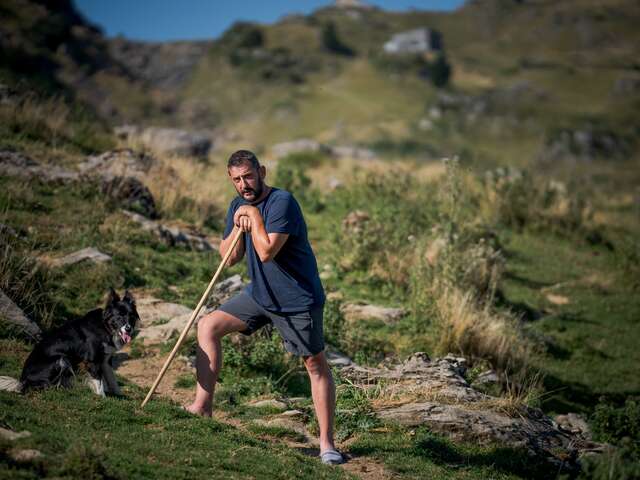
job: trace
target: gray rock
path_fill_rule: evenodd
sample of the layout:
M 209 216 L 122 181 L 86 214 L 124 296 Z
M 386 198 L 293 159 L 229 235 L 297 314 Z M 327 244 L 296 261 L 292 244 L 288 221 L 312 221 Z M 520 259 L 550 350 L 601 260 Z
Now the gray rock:
M 182 305 L 164 301 L 151 297 L 141 297 L 136 300 L 136 307 L 140 317 L 140 321 L 137 327 L 139 332 L 136 338 L 141 340 L 146 344 L 161 343 L 167 341 L 172 335 L 181 333 L 187 324 L 194 310 Z M 195 328 L 192 328 L 189 333 L 192 336 L 195 332 Z M 199 315 L 198 319 L 203 316 L 202 310 Z
M 117 149 L 108 151 L 98 155 L 89 156 L 84 162 L 79 165 L 79 169 L 82 174 L 90 176 L 96 176 L 107 179 L 115 177 L 133 177 L 142 181 L 156 161 L 152 156 L 142 153 L 136 152 L 128 148 L 123 149 Z
M 614 83 L 612 90 L 612 94 L 617 96 L 624 97 L 637 94 L 640 90 L 640 76 L 624 76 L 617 79 Z
M 57 267 L 67 266 L 76 264 L 86 260 L 96 263 L 102 263 L 111 261 L 112 257 L 99 251 L 95 248 L 91 247 L 87 247 L 58 259 L 53 260 L 51 263 L 52 266 Z
M 246 285 L 239 274 L 236 274 L 220 282 L 214 286 L 206 304 L 208 308 L 216 308 L 232 296 L 241 291 Z
M 128 176 L 117 176 L 113 177 L 102 177 L 101 188 L 102 192 L 119 203 L 119 205 L 125 209 L 139 212 L 146 217 L 152 219 L 158 218 L 158 214 L 154 198 L 151 192 L 141 181 L 134 177 Z
M 16 432 L 0 427 L 0 438 L 9 441 L 13 441 L 31 436 L 31 432 L 27 431 Z
M 196 235 L 182 231 L 178 228 L 164 225 L 156 221 L 146 218 L 142 215 L 131 211 L 123 210 L 123 213 L 128 216 L 131 220 L 140 225 L 143 230 L 151 232 L 167 245 L 183 247 L 197 251 L 202 252 L 214 250 L 212 243 L 203 235 Z
M 138 140 L 146 147 L 158 153 L 168 155 L 193 156 L 198 157 L 207 155 L 212 145 L 212 141 L 210 137 L 205 134 L 172 128 L 150 127 L 144 129 L 131 140 Z
M 22 153 L 10 151 L 0 151 L 0 174 L 10 176 L 28 179 L 36 178 L 45 182 L 65 184 L 78 180 L 79 176 L 78 173 L 52 165 L 43 165 Z
M 363 160 L 373 160 L 379 157 L 373 150 L 365 148 L 352 146 L 335 146 L 331 148 L 331 154 L 336 157 L 341 158 L 349 158 Z
M 39 326 L 35 322 L 28 318 L 20 308 L 0 289 L 0 319 L 5 322 L 10 324 L 18 328 L 36 340 L 40 339 L 42 332 Z
M 631 151 L 631 145 L 629 141 L 612 131 L 586 127 L 581 129 L 565 129 L 551 134 L 547 137 L 544 148 L 538 155 L 538 160 L 542 162 L 571 161 L 590 162 L 596 159 L 622 159 L 627 158 Z
M 479 389 L 485 389 L 490 388 L 501 383 L 500 378 L 497 373 L 493 370 L 488 370 L 479 374 L 474 380 L 471 385 L 473 387 Z
M 397 422 L 407 427 L 425 426 L 454 440 L 487 444 L 496 443 L 515 448 L 524 448 L 532 455 L 558 465 L 565 463 L 565 467 L 576 468 L 575 459 L 583 452 L 598 450 L 601 446 L 558 428 L 554 422 L 539 410 L 520 405 L 508 405 L 505 400 L 478 392 L 468 384 L 462 375 L 466 366 L 466 359 L 452 355 L 432 360 L 424 353 L 418 352 L 402 363 L 390 368 L 376 368 L 364 367 L 354 364 L 342 368 L 341 375 L 363 388 L 382 389 L 373 405 L 378 416 L 384 420 Z
M 325 354 L 326 358 L 330 366 L 334 366 L 339 368 L 348 366 L 353 364 L 353 361 L 347 356 L 337 351 L 326 349 Z
M 376 305 L 364 304 L 346 304 L 341 307 L 341 310 L 346 320 L 352 322 L 362 320 L 379 320 L 388 325 L 396 324 L 406 313 L 405 309 L 399 308 L 385 307 Z

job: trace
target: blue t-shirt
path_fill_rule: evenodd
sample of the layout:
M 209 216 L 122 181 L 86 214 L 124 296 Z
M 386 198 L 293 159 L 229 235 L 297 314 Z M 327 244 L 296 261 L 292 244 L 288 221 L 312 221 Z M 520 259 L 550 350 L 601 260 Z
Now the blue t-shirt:
M 253 247 L 250 233 L 244 233 L 245 251 L 251 282 L 245 290 L 254 298 L 257 303 L 267 310 L 279 313 L 287 313 L 308 311 L 323 305 L 325 300 L 324 292 L 319 276 L 316 260 L 308 240 L 307 229 L 300 206 L 291 193 L 272 187 L 268 195 L 260 202 L 254 205 L 261 213 L 267 233 L 288 233 L 289 237 L 274 258 L 267 263 L 262 262 Z M 233 229 L 234 214 L 239 207 L 249 203 L 240 197 L 236 197 L 229 206 L 223 238 L 227 237 Z

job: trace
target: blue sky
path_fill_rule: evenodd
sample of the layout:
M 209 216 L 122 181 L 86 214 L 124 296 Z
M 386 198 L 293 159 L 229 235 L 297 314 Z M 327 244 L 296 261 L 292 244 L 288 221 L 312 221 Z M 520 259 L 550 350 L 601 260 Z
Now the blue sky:
M 75 5 L 87 19 L 100 26 L 108 36 L 122 35 L 130 39 L 157 41 L 188 39 L 210 39 L 218 36 L 235 21 L 240 20 L 271 23 L 288 13 L 309 13 L 316 9 L 334 3 L 329 0 L 251 0 L 243 1 L 221 0 L 75 0 Z M 461 5 L 464 0 L 370 0 L 369 3 L 387 10 L 405 10 L 411 7 L 422 10 L 452 10 Z

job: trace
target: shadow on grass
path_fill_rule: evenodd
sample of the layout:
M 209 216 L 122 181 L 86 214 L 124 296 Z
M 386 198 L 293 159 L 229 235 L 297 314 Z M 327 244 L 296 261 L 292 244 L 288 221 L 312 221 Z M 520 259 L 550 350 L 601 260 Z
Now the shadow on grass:
M 483 475 L 507 474 L 530 478 L 542 479 L 553 478 L 559 473 L 556 467 L 540 459 L 532 458 L 526 451 L 499 446 L 485 447 L 470 444 L 464 445 L 455 445 L 421 427 L 411 436 L 398 430 L 392 433 L 364 435 L 350 447 L 350 452 L 355 455 L 369 455 L 379 457 L 390 468 L 403 473 L 414 474 L 423 474 L 426 470 L 433 471 L 433 465 L 438 467 L 435 473 L 441 473 L 444 478 L 457 478 L 457 471 L 464 476 L 471 471 Z

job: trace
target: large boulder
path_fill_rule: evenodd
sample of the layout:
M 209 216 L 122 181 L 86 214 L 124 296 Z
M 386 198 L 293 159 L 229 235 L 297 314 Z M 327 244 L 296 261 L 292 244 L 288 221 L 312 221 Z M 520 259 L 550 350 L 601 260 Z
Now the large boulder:
M 0 320 L 7 323 L 25 333 L 37 341 L 41 336 L 42 332 L 39 326 L 35 322 L 28 318 L 22 310 L 0 289 Z
M 82 174 L 90 176 L 97 176 L 106 179 L 117 177 L 134 177 L 142 181 L 155 162 L 153 157 L 144 153 L 138 152 L 128 148 L 118 149 L 110 150 L 98 155 L 89 156 L 84 162 L 80 164 L 79 169 Z
M 407 312 L 401 308 L 386 307 L 377 305 L 348 303 L 341 306 L 341 311 L 347 321 L 354 322 L 364 320 L 379 320 L 386 324 L 391 325 L 397 323 Z
M 101 263 L 108 262 L 112 260 L 110 256 L 100 251 L 93 247 L 88 247 L 67 255 L 61 258 L 55 259 L 51 261 L 51 266 L 59 267 L 73 265 L 85 261 L 89 261 L 95 263 Z
M 119 138 L 132 143 L 140 143 L 145 147 L 160 154 L 186 156 L 202 157 L 208 154 L 212 146 L 212 141 L 210 137 L 204 133 L 194 132 L 174 128 L 156 127 L 148 127 L 144 128 L 134 126 L 126 125 L 115 128 L 114 132 Z

